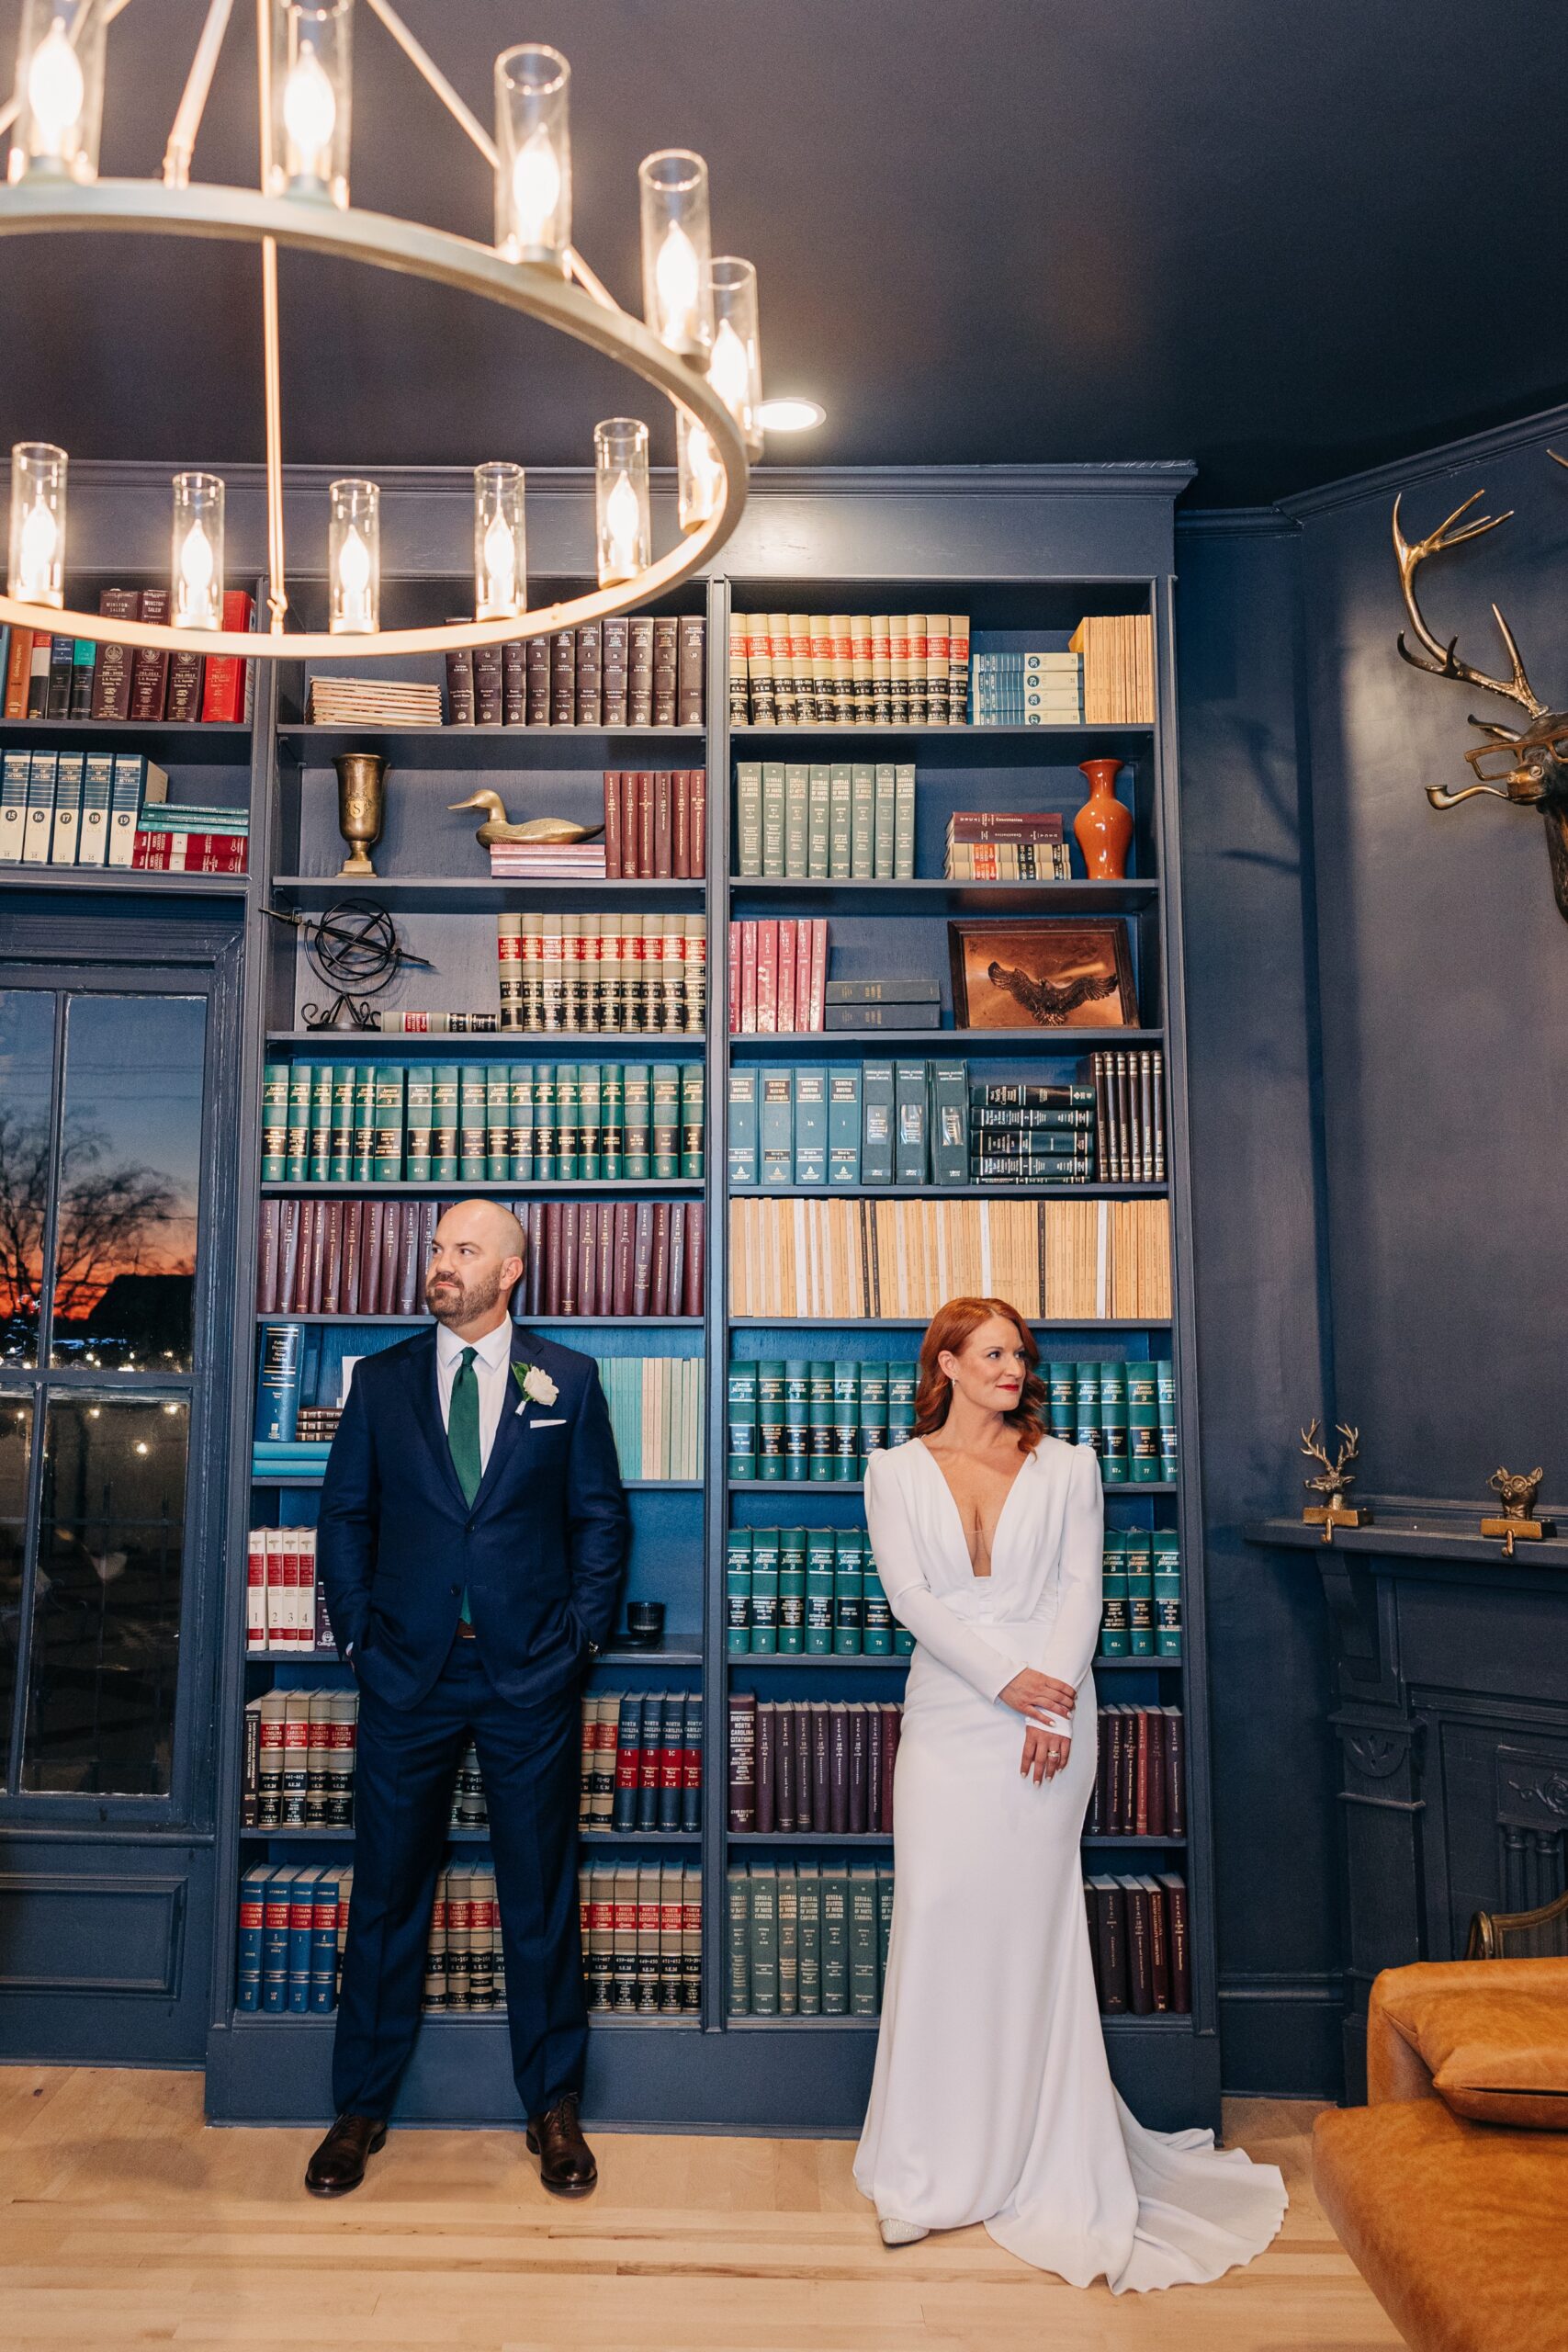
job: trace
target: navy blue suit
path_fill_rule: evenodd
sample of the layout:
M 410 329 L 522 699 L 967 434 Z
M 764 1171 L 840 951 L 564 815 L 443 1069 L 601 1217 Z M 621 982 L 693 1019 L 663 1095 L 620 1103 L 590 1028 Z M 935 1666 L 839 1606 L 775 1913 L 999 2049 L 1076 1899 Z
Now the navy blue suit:
M 478 1748 L 496 1868 L 514 2075 L 525 2115 L 538 2115 L 581 2085 L 586 2046 L 575 1874 L 581 1676 L 613 1625 L 630 1525 L 604 1398 L 592 1361 L 517 1328 L 511 1338 L 512 1363 L 540 1367 L 559 1392 L 547 1407 L 508 1394 L 479 1491 L 468 1505 L 451 1459 L 440 1403 L 434 1329 L 358 1363 L 326 1470 L 319 1517 L 318 1558 L 335 1637 L 359 1684 L 355 1872 L 334 2049 L 333 2096 L 338 2111 L 387 2116 L 418 2029 L 427 1931 L 457 1765 L 469 1737 Z M 457 1638 L 465 1589 L 476 1638 Z

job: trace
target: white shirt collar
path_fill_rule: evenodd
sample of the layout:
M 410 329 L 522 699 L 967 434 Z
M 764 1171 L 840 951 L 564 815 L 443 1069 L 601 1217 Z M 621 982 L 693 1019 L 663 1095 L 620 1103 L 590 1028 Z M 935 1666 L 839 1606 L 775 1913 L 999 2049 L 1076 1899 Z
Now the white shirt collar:
M 509 1317 L 479 1341 L 473 1343 L 479 1359 L 491 1371 L 500 1370 L 509 1359 L 513 1327 Z M 438 1361 L 444 1369 L 454 1368 L 459 1361 L 464 1348 L 468 1344 L 445 1324 L 437 1324 L 436 1329 Z

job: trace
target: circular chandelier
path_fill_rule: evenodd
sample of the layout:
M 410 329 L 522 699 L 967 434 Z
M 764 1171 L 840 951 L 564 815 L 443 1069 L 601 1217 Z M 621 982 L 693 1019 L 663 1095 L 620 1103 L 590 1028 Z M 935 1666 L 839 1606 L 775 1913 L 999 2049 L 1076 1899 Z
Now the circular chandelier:
M 97 177 L 107 28 L 130 0 L 23 0 L 15 96 L 0 119 L 12 136 L 7 186 L 0 187 L 0 236 L 74 231 L 213 238 L 256 244 L 261 250 L 269 626 L 252 634 L 223 630 L 225 485 L 212 473 L 172 477 L 170 622 L 130 621 L 65 606 L 67 453 L 50 443 L 18 443 L 13 450 L 7 583 L 0 622 L 154 649 L 267 659 L 400 656 L 519 640 L 630 609 L 692 575 L 732 534 L 746 500 L 749 460 L 761 450 L 757 277 L 750 261 L 711 254 L 707 172 L 701 156 L 673 149 L 649 155 L 638 167 L 644 319 L 622 311 L 572 245 L 569 64 L 558 51 L 537 42 L 510 48 L 495 60 L 496 132 L 493 141 L 386 0 L 366 3 L 489 164 L 495 184 L 496 236 L 493 247 L 348 203 L 353 0 L 256 0 L 261 179 L 258 189 L 190 181 L 191 156 L 234 0 L 210 0 L 156 181 Z M 679 542 L 653 557 L 647 424 L 629 416 L 602 421 L 593 430 L 597 593 L 529 609 L 523 467 L 498 460 L 474 469 L 474 618 L 384 633 L 379 627 L 379 492 L 374 481 L 345 477 L 329 487 L 326 632 L 287 628 L 277 252 L 280 246 L 352 260 L 457 288 L 540 321 L 619 361 L 676 407 Z

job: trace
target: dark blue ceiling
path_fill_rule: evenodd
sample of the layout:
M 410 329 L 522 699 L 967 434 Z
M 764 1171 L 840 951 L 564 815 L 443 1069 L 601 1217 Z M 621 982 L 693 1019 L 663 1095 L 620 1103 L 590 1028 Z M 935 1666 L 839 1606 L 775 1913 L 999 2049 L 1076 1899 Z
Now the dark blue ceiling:
M 693 144 L 710 159 L 716 244 L 759 262 L 769 389 L 810 390 L 829 411 L 822 432 L 770 447 L 776 460 L 886 465 L 1196 457 L 1200 503 L 1266 500 L 1568 396 L 1568 308 L 1560 288 L 1568 233 L 1568 13 L 1562 0 L 404 0 L 403 14 L 487 122 L 493 51 L 522 36 L 554 39 L 572 59 L 578 242 L 623 301 L 637 301 L 636 163 L 654 145 Z M 47 435 L 83 456 L 223 462 L 261 456 L 255 256 L 241 248 L 93 241 L 17 241 L 0 247 L 0 439 Z M 359 467 L 514 456 L 539 465 L 584 461 L 592 418 L 626 405 L 625 377 L 526 324 L 385 275 L 284 257 L 287 455 Z M 489 239 L 492 200 L 483 166 L 362 5 L 356 14 L 355 199 Z M 110 33 L 105 170 L 154 172 L 203 9 L 200 0 L 136 0 Z M 197 160 L 197 177 L 254 177 L 250 0 L 240 0 Z M 17 0 L 0 7 L 0 74 L 8 80 Z

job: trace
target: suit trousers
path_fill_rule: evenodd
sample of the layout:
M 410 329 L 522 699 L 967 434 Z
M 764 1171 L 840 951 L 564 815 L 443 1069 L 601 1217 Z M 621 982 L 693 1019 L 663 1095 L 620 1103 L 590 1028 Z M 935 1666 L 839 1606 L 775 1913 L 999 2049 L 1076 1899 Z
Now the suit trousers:
M 581 1730 L 579 1694 L 571 1689 L 538 1705 L 514 1707 L 495 1693 L 474 1641 L 459 1635 L 434 1689 L 418 1707 L 400 1711 L 361 1689 L 355 1767 L 354 1877 L 333 2052 L 333 2089 L 337 2112 L 388 2117 L 419 2028 L 430 1916 L 447 1836 L 455 1777 L 468 1739 L 476 1746 L 488 1807 L 505 1964 L 507 2012 L 514 2077 L 525 2115 L 537 2117 L 582 2086 L 587 2040 L 576 1873 Z

